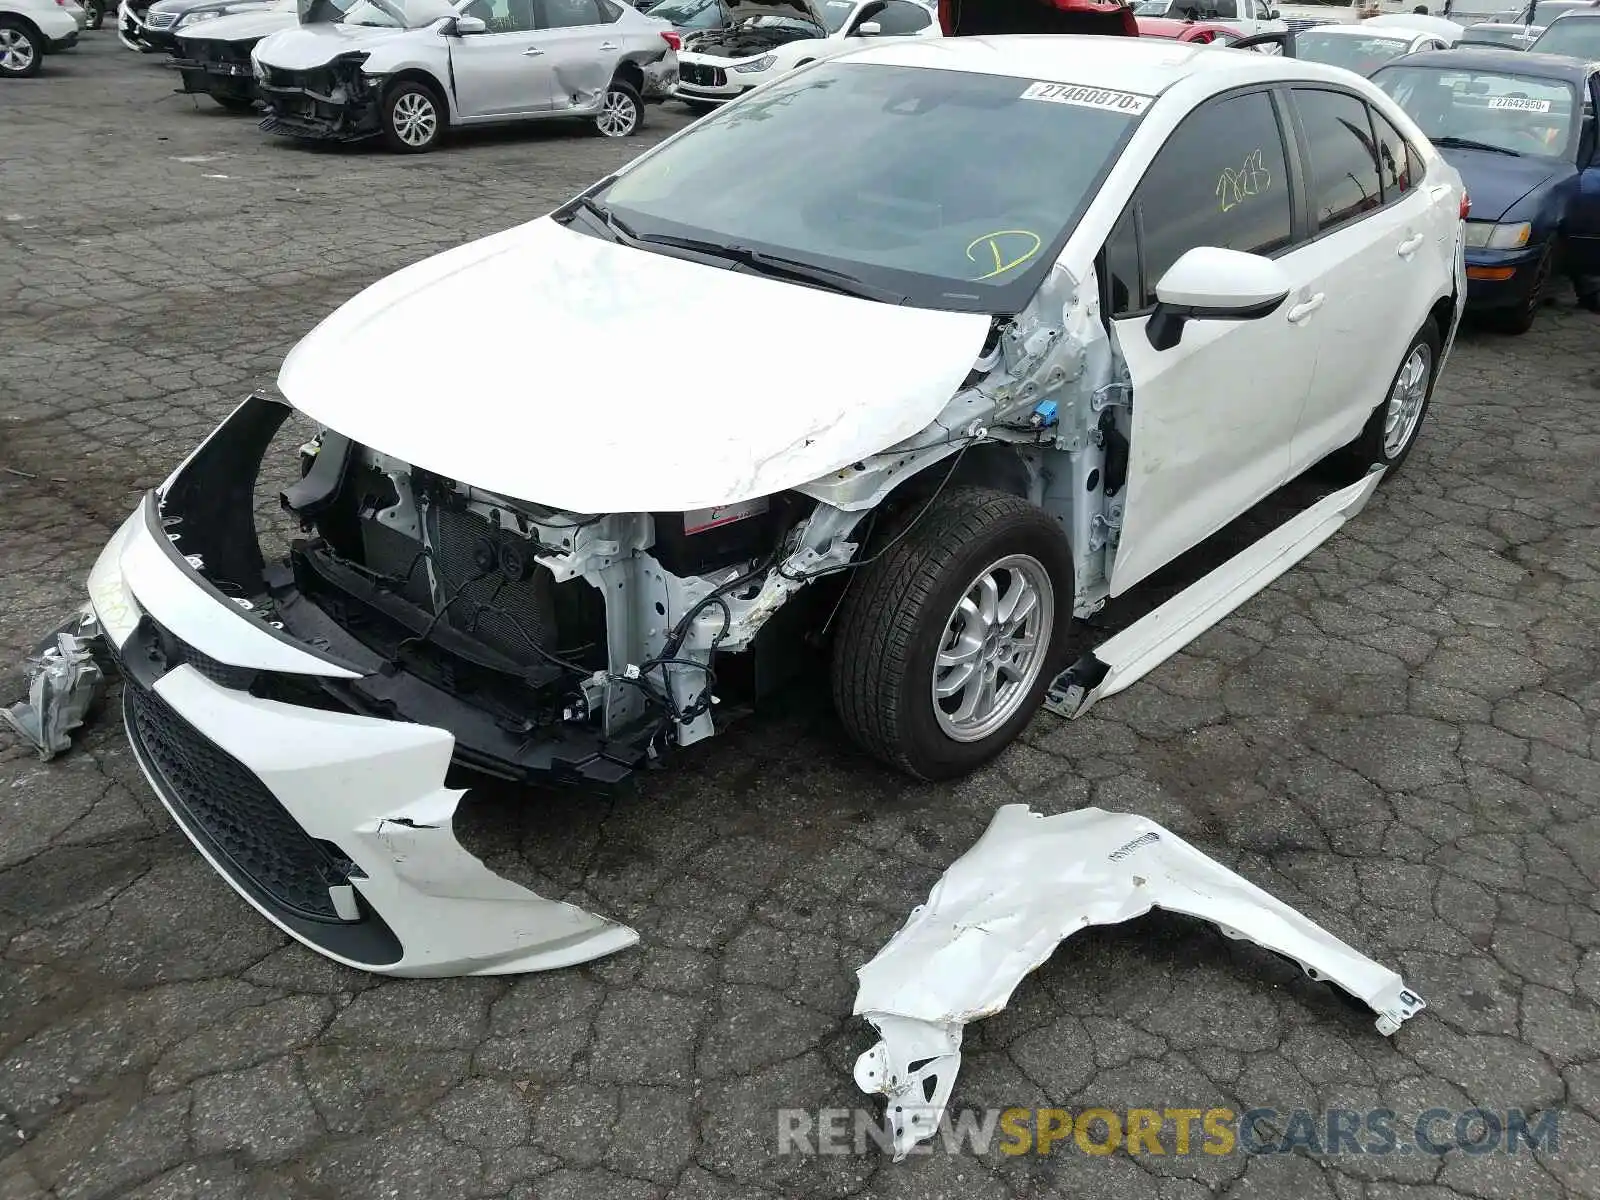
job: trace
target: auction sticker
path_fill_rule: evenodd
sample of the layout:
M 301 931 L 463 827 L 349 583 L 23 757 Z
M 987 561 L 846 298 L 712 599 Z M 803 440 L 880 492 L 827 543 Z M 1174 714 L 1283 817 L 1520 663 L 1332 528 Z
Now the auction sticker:
M 1116 112 L 1132 116 L 1141 115 L 1151 103 L 1152 97 L 1138 94 L 1071 84 L 1037 81 L 1027 87 L 1020 98 L 1045 101 Z
M 1544 113 L 1551 112 L 1551 102 L 1547 100 L 1539 100 L 1527 98 L 1502 96 L 1491 98 L 1488 107 L 1492 109 L 1508 109 Z

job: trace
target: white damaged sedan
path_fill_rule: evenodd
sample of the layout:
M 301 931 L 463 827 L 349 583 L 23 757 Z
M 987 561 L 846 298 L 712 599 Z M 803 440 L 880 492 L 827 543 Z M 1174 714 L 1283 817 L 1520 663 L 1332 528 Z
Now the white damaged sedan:
M 1068 716 L 1130 681 L 1277 575 L 1340 525 L 1413 447 L 1464 300 L 1461 181 L 1398 107 L 1363 79 L 1321 65 L 1128 37 L 902 40 L 801 70 L 685 129 L 549 215 L 425 260 L 373 285 L 324 320 L 285 359 L 277 393 L 250 396 L 123 524 L 91 572 L 90 603 L 123 675 L 127 731 L 150 784 L 204 855 L 251 904 L 294 936 L 344 963 L 401 975 L 488 973 L 566 966 L 631 944 L 633 930 L 500 879 L 453 837 L 452 763 L 512 780 L 607 784 L 677 747 L 711 737 L 828 649 L 838 712 L 849 735 L 886 763 L 925 780 L 967 773 L 1011 743 L 1047 698 Z M 1076 624 L 1330 454 L 1353 464 L 1350 481 L 1110 641 L 1089 647 Z M 250 497 L 266 448 L 294 409 L 321 427 L 281 503 L 302 532 L 283 557 L 261 552 Z M 684 365 L 678 330 L 716 329 L 706 351 Z M 472 338 L 460 343 L 439 314 L 472 312 Z

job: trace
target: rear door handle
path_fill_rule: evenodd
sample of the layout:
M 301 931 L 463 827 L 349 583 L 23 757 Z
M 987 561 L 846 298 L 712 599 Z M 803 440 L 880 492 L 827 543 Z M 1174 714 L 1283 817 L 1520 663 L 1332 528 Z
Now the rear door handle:
M 1417 233 L 1403 240 L 1397 248 L 1397 252 L 1401 258 L 1409 258 L 1419 249 L 1425 240 L 1425 234 Z
M 1303 322 L 1322 306 L 1325 300 L 1325 293 L 1318 293 L 1309 299 L 1291 308 L 1287 315 L 1287 321 L 1298 324 Z
M 599 48 L 603 50 L 616 50 L 620 48 L 618 43 L 606 42 L 601 44 Z
M 532 46 L 524 50 L 522 54 L 529 57 L 540 56 L 545 53 L 542 49 L 536 46 Z

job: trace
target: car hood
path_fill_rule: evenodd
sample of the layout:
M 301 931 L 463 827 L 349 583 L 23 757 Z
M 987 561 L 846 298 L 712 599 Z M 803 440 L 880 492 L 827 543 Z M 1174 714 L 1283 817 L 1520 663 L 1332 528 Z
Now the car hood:
M 285 70 L 305 70 L 324 65 L 339 55 L 377 45 L 416 31 L 412 30 L 326 23 L 283 29 L 264 39 L 256 48 L 255 59 L 263 64 Z
M 1471 218 L 1475 220 L 1498 220 L 1532 192 L 1574 172 L 1575 168 L 1561 160 L 1541 157 L 1517 157 L 1473 149 L 1441 147 L 1439 152 L 1462 176 L 1471 201 Z
M 921 432 L 942 412 L 981 352 L 990 317 L 879 303 L 661 255 L 585 236 L 546 217 L 417 263 L 369 287 L 328 317 L 288 354 L 278 378 L 284 396 L 310 418 L 365 445 L 430 471 L 507 496 L 579 513 L 689 510 L 764 496 L 807 483 Z
M 235 41 L 256 40 L 295 26 L 295 12 L 292 5 L 274 4 L 267 7 L 259 7 L 246 11 L 231 13 L 220 18 L 177 31 L 178 41 L 191 38 L 209 41 Z
M 229 10 L 245 12 L 258 12 L 268 7 L 274 0 L 158 0 L 148 8 L 148 12 L 191 14 L 208 11 L 220 11 Z
M 826 23 L 820 9 L 809 0 L 748 0 L 748 2 L 736 2 L 731 4 L 731 22 L 736 25 L 744 21 L 763 16 L 781 16 L 806 18 L 826 28 Z

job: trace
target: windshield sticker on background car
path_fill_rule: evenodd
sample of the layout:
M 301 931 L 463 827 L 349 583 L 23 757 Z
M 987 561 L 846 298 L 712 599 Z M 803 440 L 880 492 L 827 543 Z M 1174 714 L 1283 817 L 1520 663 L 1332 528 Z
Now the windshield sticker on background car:
M 1131 116 L 1141 115 L 1151 102 L 1151 96 L 1070 84 L 1036 81 L 1028 86 L 1020 98 L 1039 100 L 1124 113 Z
M 1487 107 L 1494 109 L 1510 109 L 1543 113 L 1551 112 L 1551 102 L 1547 100 L 1541 100 L 1519 97 L 1500 96 L 1491 98 Z
M 1037 254 L 1043 244 L 1039 234 L 1024 230 L 1001 230 L 982 235 L 972 240 L 966 248 L 966 258 L 978 265 L 980 261 L 979 247 L 986 246 L 993 263 L 992 269 L 972 280 L 976 282 L 990 280 L 1026 264 Z
M 1221 202 L 1220 211 L 1226 212 L 1236 207 L 1246 199 L 1260 195 L 1269 189 L 1272 178 L 1262 162 L 1263 152 L 1257 148 L 1246 156 L 1240 169 L 1225 167 L 1219 176 L 1215 191 Z

